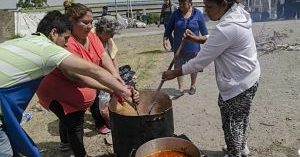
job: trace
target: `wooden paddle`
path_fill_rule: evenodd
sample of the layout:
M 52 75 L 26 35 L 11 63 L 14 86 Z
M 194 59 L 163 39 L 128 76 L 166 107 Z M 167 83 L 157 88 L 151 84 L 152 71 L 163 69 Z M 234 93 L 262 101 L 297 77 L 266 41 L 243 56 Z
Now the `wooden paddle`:
M 185 42 L 185 38 L 183 38 L 173 58 L 167 70 L 171 70 L 176 60 L 180 54 L 181 51 Z M 151 105 L 150 105 L 151 107 L 148 113 L 149 114 L 150 114 L 153 108 L 157 102 L 156 100 L 161 89 L 165 81 L 165 80 L 162 79 L 153 97 Z

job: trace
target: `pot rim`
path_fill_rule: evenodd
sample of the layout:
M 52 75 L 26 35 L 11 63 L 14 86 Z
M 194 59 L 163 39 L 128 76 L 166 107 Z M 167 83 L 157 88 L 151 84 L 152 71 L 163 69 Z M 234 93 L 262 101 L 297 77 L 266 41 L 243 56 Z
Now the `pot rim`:
M 143 144 L 137 149 L 136 154 L 139 154 L 139 151 L 141 151 L 147 147 L 153 145 L 158 142 L 161 141 L 175 141 L 173 140 L 183 142 L 192 147 L 192 149 L 195 149 L 199 155 L 199 157 L 201 156 L 201 152 L 200 150 L 195 144 L 188 140 L 182 138 L 176 137 L 160 137 L 162 138 L 157 138 L 149 141 Z M 162 149 L 159 151 L 163 151 L 168 149 Z M 156 152 L 155 151 L 154 149 L 152 153 Z M 135 157 L 137 157 L 136 155 Z
M 170 109 L 172 113 L 173 112 L 172 110 L 173 108 L 172 101 L 169 95 L 165 93 L 160 91 L 159 93 L 165 96 L 166 96 L 167 101 L 170 103 L 170 106 L 166 109 L 160 112 L 153 113 L 149 114 L 133 115 L 128 115 L 122 114 L 113 109 L 112 110 L 112 106 L 110 103 L 108 106 L 109 112 L 111 112 L 117 115 L 129 117 L 150 117 L 164 115 L 165 113 L 170 111 Z M 157 90 L 151 89 L 142 89 L 138 91 L 143 92 L 153 92 L 153 93 Z M 111 99 L 117 99 L 115 98 L 111 97 L 113 98 Z

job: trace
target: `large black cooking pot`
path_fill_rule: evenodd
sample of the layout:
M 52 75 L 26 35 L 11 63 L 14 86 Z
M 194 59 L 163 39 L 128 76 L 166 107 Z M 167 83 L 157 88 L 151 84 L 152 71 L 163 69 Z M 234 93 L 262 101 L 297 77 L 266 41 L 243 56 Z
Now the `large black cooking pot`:
M 151 90 L 141 90 L 140 95 L 141 103 L 137 107 L 139 116 L 133 108 L 121 106 L 120 104 L 116 103 L 116 99 L 112 99 L 109 108 L 111 130 L 112 136 L 114 153 L 116 153 L 118 157 L 125 157 L 134 156 L 136 151 L 140 145 L 146 142 L 156 138 L 173 136 L 174 132 L 173 114 L 172 107 L 172 103 L 168 95 L 160 92 L 158 95 L 156 100 L 157 104 L 155 104 L 151 112 L 151 115 L 148 114 L 150 109 L 153 104 L 153 100 L 152 99 L 155 91 Z

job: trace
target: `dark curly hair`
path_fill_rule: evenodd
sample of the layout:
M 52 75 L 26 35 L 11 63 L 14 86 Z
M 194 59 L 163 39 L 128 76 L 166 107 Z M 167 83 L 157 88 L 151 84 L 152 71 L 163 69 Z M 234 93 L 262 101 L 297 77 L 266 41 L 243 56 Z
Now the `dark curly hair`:
M 37 32 L 43 33 L 45 36 L 49 36 L 50 33 L 53 28 L 56 28 L 57 33 L 60 34 L 61 34 L 67 31 L 67 30 L 71 30 L 71 24 L 67 17 L 60 12 L 60 11 L 55 10 L 47 13 L 39 23 L 37 28 Z
M 111 19 L 115 17 L 109 18 L 105 16 L 104 17 L 98 18 L 96 23 L 95 24 L 96 31 L 97 33 L 101 33 L 106 32 L 111 34 L 115 34 L 116 32 L 120 27 L 120 25 L 118 21 L 114 19 Z

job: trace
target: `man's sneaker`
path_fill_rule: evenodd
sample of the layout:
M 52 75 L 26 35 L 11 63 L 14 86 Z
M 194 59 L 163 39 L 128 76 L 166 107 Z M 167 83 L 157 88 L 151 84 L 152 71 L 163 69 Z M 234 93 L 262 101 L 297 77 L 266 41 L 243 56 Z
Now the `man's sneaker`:
M 249 155 L 250 153 L 250 151 L 247 145 L 246 145 L 244 149 L 241 151 L 241 155 L 244 157 Z M 226 145 L 223 147 L 223 151 L 227 152 L 227 147 Z M 227 157 L 228 157 L 227 153 L 224 157 Z M 227 155 L 227 156 L 226 156 L 226 155 Z
M 62 151 L 66 151 L 71 150 L 71 147 L 69 143 L 59 143 L 59 150 Z
M 98 133 L 102 134 L 106 134 L 110 132 L 111 132 L 111 131 L 106 124 L 102 126 L 97 129 Z

